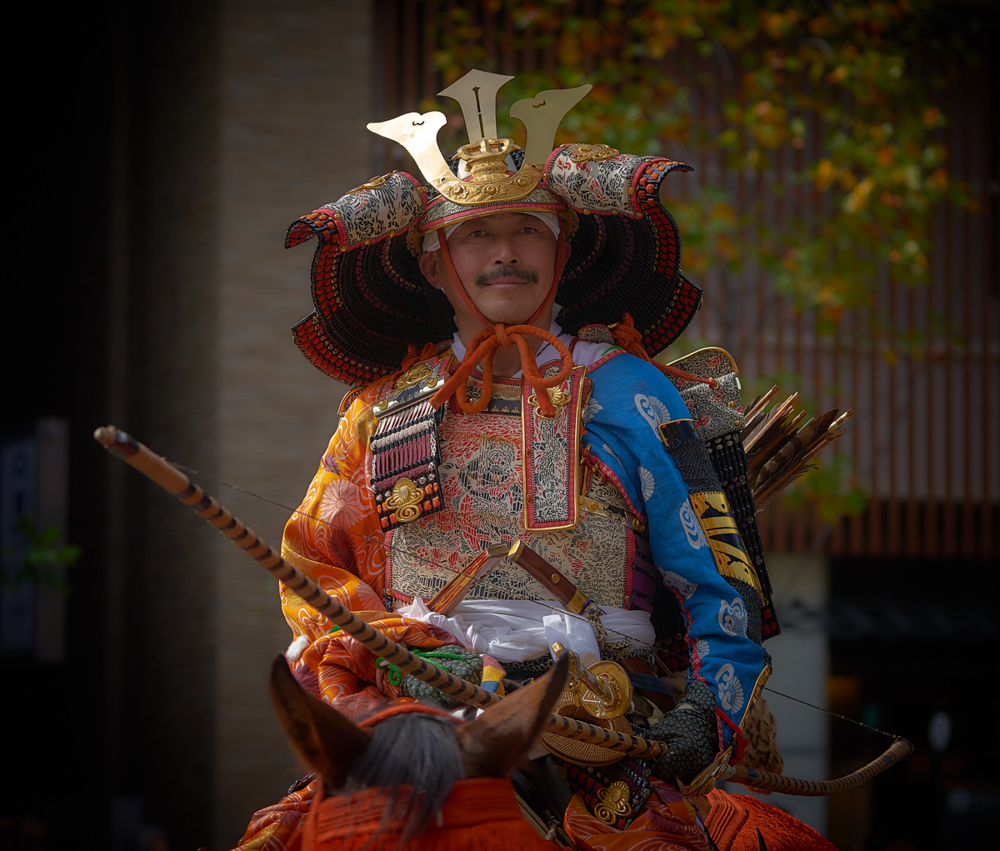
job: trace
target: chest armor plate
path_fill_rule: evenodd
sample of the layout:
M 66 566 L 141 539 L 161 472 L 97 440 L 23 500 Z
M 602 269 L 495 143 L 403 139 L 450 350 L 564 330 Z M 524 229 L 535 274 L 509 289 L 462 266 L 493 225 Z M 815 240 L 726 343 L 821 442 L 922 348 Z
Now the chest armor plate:
M 473 556 L 490 545 L 521 540 L 555 566 L 587 596 L 602 605 L 651 610 L 654 577 L 647 541 L 635 532 L 624 499 L 615 487 L 598 476 L 586 475 L 578 526 L 553 532 L 526 532 L 524 526 L 524 479 L 520 380 L 494 379 L 494 395 L 487 410 L 472 417 L 450 410 L 439 426 L 442 462 L 438 470 L 444 510 L 396 528 L 386 537 L 389 544 L 386 586 L 399 605 L 416 596 L 429 600 Z M 515 563 L 505 559 L 468 594 L 466 599 L 553 600 L 552 595 Z

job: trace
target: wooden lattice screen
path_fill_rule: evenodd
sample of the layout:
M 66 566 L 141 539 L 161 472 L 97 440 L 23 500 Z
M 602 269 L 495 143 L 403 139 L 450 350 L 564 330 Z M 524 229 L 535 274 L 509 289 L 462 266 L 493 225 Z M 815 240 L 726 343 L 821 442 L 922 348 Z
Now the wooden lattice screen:
M 762 514 L 765 546 L 776 551 L 820 550 L 833 555 L 992 558 L 1000 551 L 1000 445 L 1000 286 L 997 249 L 1000 72 L 995 54 L 986 67 L 957 81 L 936 97 L 950 124 L 939 133 L 952 152 L 951 176 L 968 182 L 981 210 L 978 214 L 942 206 L 933 224 L 930 284 L 916 289 L 884 277 L 872 281 L 872 309 L 887 329 L 922 333 L 926 342 L 919 353 L 887 352 L 864 340 L 868 318 L 861 312 L 846 315 L 833 337 L 816 338 L 811 318 L 798 315 L 790 298 L 774 292 L 766 275 L 752 268 L 736 273 L 710 269 L 698 282 L 705 289 L 705 304 L 686 336 L 729 349 L 747 378 L 791 373 L 796 388 L 823 407 L 853 407 L 857 413 L 842 444 L 870 498 L 866 511 L 829 528 L 804 507 L 790 512 L 776 502 Z M 386 118 L 417 109 L 445 85 L 435 71 L 433 59 L 441 34 L 451 25 L 445 0 L 380 0 L 376 12 L 377 41 L 382 51 L 379 106 Z M 664 150 L 665 155 L 693 164 L 697 172 L 672 180 L 663 197 L 697 198 L 700 182 L 727 187 L 738 210 L 753 200 L 764 201 L 770 226 L 790 218 L 820 217 L 824 212 L 802 199 L 771 198 L 766 185 L 777 174 L 821 156 L 815 125 L 802 150 L 777 152 L 768 172 L 728 170 L 720 154 L 693 150 Z M 515 22 L 505 10 L 487 11 L 480 2 L 464 2 L 472 23 L 479 29 L 491 70 L 511 74 L 534 69 L 555 70 L 553 53 L 535 47 L 528 29 L 521 49 L 514 49 Z M 726 74 L 718 63 L 679 51 L 665 59 L 664 71 L 689 83 L 697 120 L 711 125 L 727 93 Z M 401 150 L 385 144 L 381 155 L 386 168 L 412 168 Z

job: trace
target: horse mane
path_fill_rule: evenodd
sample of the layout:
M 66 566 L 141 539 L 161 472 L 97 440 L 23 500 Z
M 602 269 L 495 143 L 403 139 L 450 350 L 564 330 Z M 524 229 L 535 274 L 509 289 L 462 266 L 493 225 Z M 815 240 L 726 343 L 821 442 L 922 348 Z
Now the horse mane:
M 320 822 L 319 813 L 327 813 L 331 835 L 347 829 L 370 836 L 362 847 L 385 847 L 385 834 L 400 832 L 397 850 L 427 828 L 440 811 L 457 783 L 467 778 L 502 778 L 523 759 L 541 731 L 568 677 L 569 656 L 564 653 L 549 673 L 505 698 L 496 706 L 466 724 L 453 724 L 453 719 L 436 711 L 422 712 L 419 707 L 399 704 L 368 718 L 369 724 L 362 728 L 316 696 L 305 691 L 292 674 L 283 655 L 272 664 L 270 691 L 278 717 L 299 757 L 321 777 L 323 798 L 306 819 L 306 833 Z M 370 829 L 380 806 L 382 811 L 373 836 Z M 519 814 L 511 823 L 523 828 L 526 824 Z M 507 848 L 501 841 L 488 847 Z M 536 838 L 532 828 L 526 827 L 530 838 Z M 511 788 L 505 785 L 515 809 Z M 519 845 L 530 846 L 522 835 Z
M 407 713 L 381 721 L 372 728 L 372 739 L 362 758 L 355 762 L 334 795 L 348 795 L 373 787 L 387 788 L 386 803 L 376 835 L 391 829 L 402 828 L 399 847 L 428 827 L 450 794 L 455 782 L 464 778 L 462 756 L 449 719 L 429 714 Z

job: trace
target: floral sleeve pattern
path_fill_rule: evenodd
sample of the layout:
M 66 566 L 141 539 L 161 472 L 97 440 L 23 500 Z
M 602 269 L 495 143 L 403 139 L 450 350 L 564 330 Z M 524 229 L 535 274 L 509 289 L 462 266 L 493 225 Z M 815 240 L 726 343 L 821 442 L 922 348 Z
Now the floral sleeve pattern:
M 378 383 L 361 392 L 341 420 L 301 505 L 286 524 L 281 554 L 312 579 L 328 594 L 369 622 L 375 629 L 409 646 L 436 647 L 455 640 L 435 628 L 385 612 L 382 597 L 387 550 L 365 473 L 368 436 L 373 420 L 370 411 L 378 396 Z M 280 591 L 282 610 L 295 638 L 304 645 L 294 656 L 296 677 L 343 713 L 355 718 L 378 706 L 397 691 L 385 679 L 373 655 L 335 627 L 282 584 Z

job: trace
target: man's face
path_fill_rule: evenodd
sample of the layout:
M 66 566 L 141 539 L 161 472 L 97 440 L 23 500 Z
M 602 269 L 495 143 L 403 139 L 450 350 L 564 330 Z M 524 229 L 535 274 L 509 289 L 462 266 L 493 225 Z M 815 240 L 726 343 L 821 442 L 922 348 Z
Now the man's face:
M 557 250 L 556 236 L 538 217 L 520 213 L 500 213 L 462 223 L 448 238 L 448 246 L 458 275 L 472 301 L 483 315 L 493 323 L 515 324 L 527 322 L 543 303 L 552 288 Z M 439 250 L 420 255 L 419 262 L 421 270 L 432 286 L 443 290 L 454 309 L 460 334 L 466 342 L 483 329 L 482 324 L 458 293 Z M 535 324 L 547 329 L 552 316 L 539 316 Z

